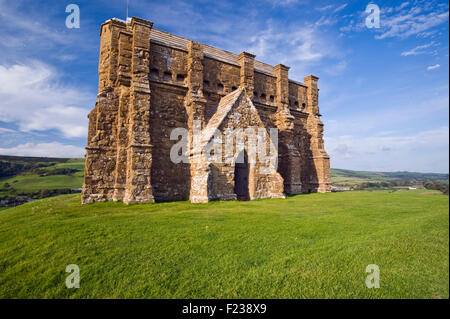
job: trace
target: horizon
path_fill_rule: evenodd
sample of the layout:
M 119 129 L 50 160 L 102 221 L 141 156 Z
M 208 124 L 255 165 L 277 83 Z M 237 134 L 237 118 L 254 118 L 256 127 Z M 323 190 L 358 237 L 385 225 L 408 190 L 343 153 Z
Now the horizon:
M 375 1 L 381 11 L 379 28 L 368 29 L 364 26 L 366 2 L 356 1 L 269 0 L 259 1 L 231 1 L 212 4 L 201 1 L 174 0 L 171 7 L 164 1 L 132 1 L 129 6 L 129 15 L 153 21 L 157 29 L 235 53 L 245 51 L 256 54 L 256 60 L 273 65 L 283 63 L 290 67 L 289 78 L 300 81 L 310 73 L 319 77 L 319 106 L 325 126 L 324 132 L 325 148 L 331 157 L 331 166 L 347 170 L 371 172 L 411 172 L 437 174 L 449 174 L 448 71 L 448 4 L 444 1 Z M 111 18 L 125 16 L 125 1 L 76 1 L 80 8 L 80 29 L 68 29 L 65 24 L 67 2 L 19 1 L 12 3 L 0 0 L 0 34 L 4 40 L 0 46 L 0 155 L 17 156 L 67 158 L 83 158 L 87 137 L 87 115 L 95 104 L 98 82 L 99 31 L 101 23 Z
M 342 170 L 358 172 L 382 173 L 411 173 L 430 174 L 449 175 L 449 173 L 430 172 L 430 171 L 425 172 L 413 171 L 403 171 L 399 170 L 395 171 L 377 171 L 359 170 L 345 169 L 343 168 L 331 167 L 332 170 Z M 14 155 L 0 154 L 0 159 L 1 161 L 1 157 L 7 157 L 28 158 L 37 158 L 56 159 L 77 159 L 84 160 L 84 157 L 58 157 L 36 156 L 24 156 Z

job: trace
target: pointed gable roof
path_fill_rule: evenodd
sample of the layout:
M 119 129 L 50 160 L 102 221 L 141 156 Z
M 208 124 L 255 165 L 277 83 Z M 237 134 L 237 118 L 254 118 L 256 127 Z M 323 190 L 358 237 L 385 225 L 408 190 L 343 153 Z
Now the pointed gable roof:
M 214 135 L 221 125 L 230 114 L 234 106 L 238 105 L 238 101 L 245 99 L 250 107 L 248 111 L 254 114 L 260 127 L 264 127 L 264 125 L 260 118 L 258 113 L 253 103 L 246 93 L 246 88 L 241 87 L 236 90 L 221 98 L 217 110 L 211 118 L 205 128 L 201 132 L 200 143 L 193 149 L 193 153 L 201 152 L 205 145 L 210 142 Z
M 216 111 L 209 121 L 206 127 L 202 130 L 201 143 L 208 143 L 213 136 L 216 129 L 218 129 L 237 101 L 241 96 L 245 93 L 243 88 L 238 88 L 238 89 L 221 98 L 218 106 Z

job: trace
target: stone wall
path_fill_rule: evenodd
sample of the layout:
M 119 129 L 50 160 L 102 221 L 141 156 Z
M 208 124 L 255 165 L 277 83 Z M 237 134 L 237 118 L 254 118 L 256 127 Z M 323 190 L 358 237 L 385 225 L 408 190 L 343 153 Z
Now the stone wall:
M 244 88 L 266 130 L 276 127 L 279 131 L 279 160 L 278 171 L 284 184 L 277 192 L 297 193 L 330 191 L 329 157 L 324 149 L 323 136 L 323 125 L 319 117 L 317 77 L 308 75 L 302 83 L 288 79 L 289 68 L 282 65 L 273 67 L 255 60 L 255 56 L 245 52 L 238 55 L 172 35 L 153 28 L 154 23 L 134 17 L 129 23 L 116 19 L 107 20 L 101 27 L 99 70 L 99 91 L 96 104 L 89 116 L 89 127 L 86 157 L 85 179 L 82 196 L 82 203 L 111 200 L 122 201 L 126 203 L 192 199 L 192 183 L 198 170 L 204 169 L 188 163 L 173 164 L 170 160 L 170 149 L 178 141 L 170 140 L 170 133 L 175 128 L 186 128 L 192 134 L 194 121 L 198 120 L 204 128 L 217 111 L 220 100 L 240 88 Z M 213 177 L 209 177 L 210 186 L 202 196 L 208 200 L 227 179 L 219 176 L 222 170 L 218 169 Z M 260 188 L 251 198 L 259 198 L 265 196 Z M 232 199 L 231 193 L 221 199 Z M 257 183 L 264 185 L 260 176 Z

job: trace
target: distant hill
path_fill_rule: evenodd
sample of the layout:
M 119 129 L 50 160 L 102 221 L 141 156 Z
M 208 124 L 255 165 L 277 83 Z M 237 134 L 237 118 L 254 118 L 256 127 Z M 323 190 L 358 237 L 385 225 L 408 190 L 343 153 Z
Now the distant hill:
M 332 179 L 332 183 L 336 185 L 352 185 L 367 182 L 377 182 L 400 181 L 408 181 L 421 184 L 425 181 L 435 181 L 447 183 L 449 182 L 449 174 L 431 173 L 422 173 L 401 171 L 399 172 L 381 172 L 361 171 L 357 171 L 341 169 L 331 169 Z
M 36 199 L 80 191 L 83 182 L 84 170 L 84 159 L 56 158 L 34 157 L 6 156 L 0 155 L 0 206 L 18 205 L 31 200 Z
M 66 162 L 72 160 L 69 158 L 62 158 L 42 157 L 34 157 L 16 156 L 4 155 L 0 155 L 0 161 L 20 162 L 37 163 L 59 162 L 61 163 Z
M 67 193 L 76 192 L 82 187 L 84 172 L 84 158 L 60 158 L 9 156 L 0 155 L 0 205 L 20 204 L 25 201 Z M 402 172 L 378 172 L 358 171 L 339 169 L 331 169 L 332 184 L 338 186 L 350 186 L 354 189 L 375 188 L 421 184 L 426 181 L 432 181 L 448 183 L 449 179 L 449 174 Z

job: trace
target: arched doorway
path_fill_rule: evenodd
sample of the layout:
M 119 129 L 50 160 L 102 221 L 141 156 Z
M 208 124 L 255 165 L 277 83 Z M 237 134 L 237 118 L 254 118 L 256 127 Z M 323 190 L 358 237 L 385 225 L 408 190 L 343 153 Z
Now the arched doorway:
M 245 151 L 242 151 L 237 158 L 235 165 L 234 178 L 235 185 L 234 187 L 234 191 L 237 197 L 237 200 L 244 201 L 250 200 L 249 191 L 249 168 L 247 155 Z

